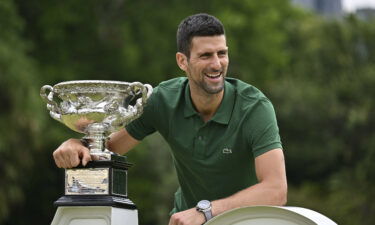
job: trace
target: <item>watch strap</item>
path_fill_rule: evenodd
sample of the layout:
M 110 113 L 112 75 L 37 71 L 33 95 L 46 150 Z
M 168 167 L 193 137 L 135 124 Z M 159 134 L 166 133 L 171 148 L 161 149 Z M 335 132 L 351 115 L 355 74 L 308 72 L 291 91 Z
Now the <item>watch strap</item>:
M 213 216 L 212 215 L 211 206 L 209 209 L 201 211 L 202 212 L 203 212 L 206 219 L 206 222 L 210 220 L 210 218 L 211 220 Z

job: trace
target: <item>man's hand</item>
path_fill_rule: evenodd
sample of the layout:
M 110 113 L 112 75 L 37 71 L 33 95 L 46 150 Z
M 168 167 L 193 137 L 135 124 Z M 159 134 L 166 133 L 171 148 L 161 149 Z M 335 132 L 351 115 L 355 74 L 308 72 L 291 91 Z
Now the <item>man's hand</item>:
M 84 146 L 79 139 L 69 139 L 63 143 L 54 151 L 53 155 L 56 165 L 60 168 L 70 168 L 78 166 L 82 159 L 82 165 L 85 166 L 90 160 L 91 162 L 91 157 L 89 153 L 89 149 Z
M 192 208 L 190 209 L 173 214 L 170 219 L 169 224 L 170 225 L 201 225 L 206 222 L 206 220 L 203 214 L 203 213 L 197 211 L 196 208 Z

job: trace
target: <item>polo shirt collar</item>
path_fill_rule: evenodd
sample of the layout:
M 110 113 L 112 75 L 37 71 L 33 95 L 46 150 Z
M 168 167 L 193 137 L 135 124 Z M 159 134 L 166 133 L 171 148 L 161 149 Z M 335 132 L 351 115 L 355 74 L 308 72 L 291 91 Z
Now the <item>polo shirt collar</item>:
M 211 120 L 222 124 L 228 124 L 231 117 L 235 101 L 235 92 L 234 88 L 229 82 L 225 81 L 224 88 L 224 96 L 222 101 L 217 111 Z M 184 114 L 185 118 L 195 115 L 199 115 L 199 114 L 195 109 L 191 100 L 190 93 L 189 82 L 185 87 L 185 101 Z

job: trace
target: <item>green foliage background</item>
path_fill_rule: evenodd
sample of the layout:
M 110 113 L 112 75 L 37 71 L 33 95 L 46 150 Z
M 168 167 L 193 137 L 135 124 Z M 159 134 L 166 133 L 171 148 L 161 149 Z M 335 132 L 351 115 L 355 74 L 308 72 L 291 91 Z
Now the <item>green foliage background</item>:
M 329 20 L 291 7 L 288 0 L 253 1 L 249 0 L 237 1 L 215 0 L 211 1 L 145 0 L 132 1 L 120 0 L 107 1 L 95 0 L 86 1 L 78 0 L 1 0 L 0 6 L 0 224 L 8 225 L 29 224 L 50 224 L 56 209 L 51 205 L 63 192 L 63 171 L 54 166 L 52 152 L 62 141 L 70 137 L 81 137 L 49 117 L 45 105 L 39 97 L 39 88 L 45 84 L 53 85 L 61 81 L 84 79 L 99 79 L 147 82 L 155 86 L 161 81 L 184 74 L 175 65 L 175 34 L 178 23 L 188 15 L 199 12 L 211 13 L 220 18 L 226 27 L 231 62 L 229 74 L 252 84 L 264 91 L 274 104 L 278 118 L 285 150 L 289 185 L 289 205 L 311 208 L 328 216 L 340 224 L 375 224 L 375 133 L 374 129 L 375 67 L 375 21 L 363 22 L 351 14 L 340 20 Z M 129 197 L 138 205 L 140 224 L 166 224 L 172 204 L 173 193 L 177 185 L 168 147 L 159 135 L 155 134 L 149 137 L 139 146 L 128 154 L 129 160 L 135 163 L 129 174 Z

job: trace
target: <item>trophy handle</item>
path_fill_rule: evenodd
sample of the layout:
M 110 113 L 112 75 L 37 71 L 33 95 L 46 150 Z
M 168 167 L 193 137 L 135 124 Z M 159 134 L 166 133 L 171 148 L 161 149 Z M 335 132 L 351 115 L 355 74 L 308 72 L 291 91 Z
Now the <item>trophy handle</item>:
M 153 90 L 152 86 L 148 84 L 143 84 L 139 82 L 134 82 L 129 84 L 129 85 L 125 91 L 129 94 L 130 99 L 126 100 L 123 105 L 120 105 L 118 109 L 118 113 L 107 117 L 103 122 L 111 125 L 105 133 L 111 133 L 117 131 L 119 127 L 122 127 L 128 124 L 132 121 L 136 119 L 141 115 L 143 111 L 143 107 L 144 107 L 148 99 L 151 95 Z M 137 97 L 139 97 L 135 101 L 134 105 L 127 104 L 130 102 Z
M 144 84 L 142 90 L 142 104 L 146 104 L 146 103 L 148 99 L 151 95 L 153 91 L 153 90 L 152 86 L 148 84 Z
M 61 115 L 61 111 L 56 102 L 54 101 L 53 100 L 53 96 L 54 92 L 53 91 L 53 87 L 49 85 L 45 85 L 41 88 L 40 93 L 40 95 L 42 98 L 47 104 L 47 109 L 51 111 L 50 112 L 51 117 L 61 122 L 62 122 Z M 48 94 L 47 96 L 47 92 L 49 92 Z
M 141 114 L 142 110 L 143 112 L 143 107 L 144 107 L 148 99 L 151 95 L 153 90 L 152 86 L 148 84 L 144 84 L 137 82 L 135 82 L 130 85 L 131 87 L 136 86 L 140 89 L 142 93 L 142 97 L 136 100 L 136 106 L 135 104 L 136 110 L 136 114 Z

